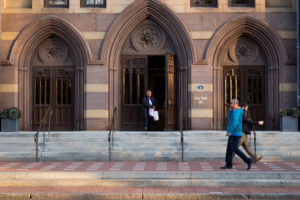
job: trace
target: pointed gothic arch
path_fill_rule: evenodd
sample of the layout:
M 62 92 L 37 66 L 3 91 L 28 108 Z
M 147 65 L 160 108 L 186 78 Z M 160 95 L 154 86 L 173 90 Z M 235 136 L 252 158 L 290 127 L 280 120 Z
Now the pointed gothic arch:
M 38 45 L 44 40 L 53 36 L 63 40 L 69 47 L 75 63 L 76 78 L 75 95 L 78 99 L 74 109 L 75 115 L 74 128 L 78 130 L 84 130 L 84 96 L 85 70 L 87 65 L 90 60 L 90 51 L 86 42 L 80 35 L 78 30 L 63 19 L 53 16 L 45 16 L 29 24 L 19 35 L 13 45 L 13 47 L 9 57 L 10 62 L 18 69 L 18 81 L 19 89 L 18 102 L 22 117 L 20 120 L 20 130 L 31 130 L 31 115 L 29 107 L 30 107 L 30 96 L 31 58 Z
M 189 99 L 188 94 L 188 84 L 190 77 L 190 67 L 197 59 L 192 41 L 186 28 L 180 19 L 168 7 L 158 0 L 137 0 L 126 8 L 115 20 L 109 30 L 104 41 L 100 57 L 101 61 L 105 64 L 109 72 L 109 100 L 110 104 L 109 106 L 110 120 L 112 117 L 113 108 L 118 105 L 118 84 L 115 84 L 118 80 L 117 76 L 120 65 L 120 58 L 122 47 L 128 36 L 136 26 L 148 18 L 160 25 L 169 36 L 172 43 L 173 43 L 177 56 L 179 70 L 179 104 L 183 104 L 183 117 L 185 121 L 184 127 L 189 129 L 188 114 L 189 107 L 188 102 Z
M 280 71 L 287 60 L 287 53 L 284 45 L 278 34 L 266 23 L 252 16 L 246 15 L 236 18 L 225 24 L 216 32 L 211 41 L 206 55 L 206 59 L 212 67 L 213 93 L 213 103 L 214 111 L 213 115 L 214 129 L 222 129 L 223 113 L 223 101 L 222 90 L 223 92 L 222 81 L 223 67 L 221 63 L 221 56 L 224 50 L 230 45 L 233 40 L 242 36 L 246 36 L 251 38 L 258 43 L 263 50 L 266 56 L 266 73 L 267 79 L 266 83 L 267 101 L 266 115 L 267 119 L 266 126 L 267 129 L 277 129 L 279 119 L 278 114 L 280 106 L 279 103 L 279 77 Z

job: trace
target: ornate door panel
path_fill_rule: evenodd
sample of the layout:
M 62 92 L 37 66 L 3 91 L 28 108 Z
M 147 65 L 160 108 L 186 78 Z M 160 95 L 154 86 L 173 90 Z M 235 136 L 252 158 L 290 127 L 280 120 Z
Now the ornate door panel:
M 56 90 L 55 90 L 54 117 L 54 124 L 55 130 L 72 130 L 73 128 L 74 121 L 73 120 L 73 102 L 74 98 L 73 93 L 73 77 L 74 77 L 72 69 L 59 69 L 55 70 L 55 86 Z
M 73 104 L 74 98 L 73 93 L 73 78 L 74 76 L 72 68 L 65 68 L 61 69 L 53 68 L 46 68 L 43 67 L 39 68 L 33 68 L 32 84 L 33 94 L 33 112 L 32 129 L 35 130 L 39 127 L 48 108 L 50 107 L 53 112 L 50 128 L 52 130 L 73 130 L 74 125 L 73 110 Z M 48 125 L 48 120 L 45 124 Z
M 240 89 L 243 88 L 241 81 L 241 70 L 236 67 L 227 67 L 229 68 L 224 68 L 224 102 L 225 104 L 224 109 L 225 119 L 226 119 L 228 114 L 228 110 L 230 106 L 232 98 L 233 99 L 237 99 L 241 100 L 241 93 Z M 227 120 L 225 123 L 226 124 Z
M 247 77 L 245 87 L 246 85 L 247 91 L 247 95 L 245 95 L 247 98 L 245 102 L 246 102 L 250 105 L 249 108 L 251 115 L 252 119 L 255 120 L 264 120 L 265 118 L 265 82 L 264 67 L 248 67 L 245 72 Z
M 33 69 L 32 81 L 33 91 L 33 103 L 32 101 L 33 107 L 33 111 L 32 126 L 33 130 L 37 130 L 38 129 L 43 118 L 49 107 L 50 109 L 51 105 L 51 89 L 53 89 L 51 86 L 51 70 L 49 69 L 35 69 L 37 68 Z M 47 119 L 46 125 L 48 126 L 48 121 Z
M 237 66 L 235 67 L 224 67 L 224 109 L 225 119 L 227 118 L 228 110 L 231 100 L 236 98 L 242 103 L 248 103 L 250 112 L 253 120 L 265 120 L 265 82 L 264 67 L 255 67 L 243 66 L 239 67 Z
M 168 54 L 166 57 L 166 70 L 165 74 L 166 78 L 166 106 L 165 110 L 166 116 L 165 122 L 166 124 L 165 126 L 167 130 L 173 130 L 177 129 L 177 114 L 176 109 L 177 111 L 176 96 L 177 98 L 176 91 L 176 73 L 175 62 L 176 64 L 175 56 L 173 55 Z
M 144 124 L 144 119 L 142 105 L 142 99 L 148 86 L 147 63 L 147 56 L 123 56 L 122 59 L 122 106 L 122 115 L 121 130 L 143 130 Z

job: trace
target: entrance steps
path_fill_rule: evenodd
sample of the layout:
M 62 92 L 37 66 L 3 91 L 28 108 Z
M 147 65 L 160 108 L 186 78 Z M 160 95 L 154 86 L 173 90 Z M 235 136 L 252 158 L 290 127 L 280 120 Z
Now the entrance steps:
M 105 161 L 109 159 L 108 131 L 96 132 L 88 131 L 78 132 L 74 132 L 50 132 L 40 133 L 39 140 L 39 157 L 41 161 Z M 139 161 L 181 161 L 182 151 L 179 132 L 123 132 L 119 131 L 114 133 L 113 146 L 111 152 L 111 160 L 120 161 L 134 160 Z M 224 131 L 184 131 L 184 161 L 205 161 L 224 160 L 227 141 Z M 300 160 L 300 132 L 295 132 L 257 131 L 257 151 L 259 155 L 263 155 L 265 161 L 272 161 L 289 160 L 291 161 Z M 35 160 L 35 153 L 34 132 L 22 132 L 8 133 L 0 132 L 0 161 L 31 161 Z

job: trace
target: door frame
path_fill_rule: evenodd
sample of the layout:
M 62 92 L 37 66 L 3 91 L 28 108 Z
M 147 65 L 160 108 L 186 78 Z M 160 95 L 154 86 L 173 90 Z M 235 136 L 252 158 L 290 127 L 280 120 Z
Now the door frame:
M 120 59 L 120 65 L 119 76 L 118 80 L 120 80 L 118 86 L 118 88 L 120 88 L 118 92 L 120 98 L 119 99 L 118 107 L 119 107 L 117 115 L 118 121 L 118 130 L 123 130 L 124 127 L 122 127 L 123 125 L 123 102 L 124 98 L 123 83 L 123 65 L 126 63 L 123 63 L 124 58 L 146 58 L 146 65 L 145 70 L 146 68 L 145 75 L 146 73 L 145 84 L 146 89 L 148 86 L 148 56 L 144 55 L 122 55 Z
M 268 79 L 266 71 L 266 66 L 264 65 L 224 65 L 222 68 L 222 82 L 221 84 L 223 89 L 222 90 L 222 114 L 223 112 L 222 119 L 223 125 L 222 129 L 226 129 L 225 119 L 227 118 L 225 115 L 225 92 L 224 88 L 225 88 L 224 82 L 225 74 L 225 68 L 236 68 L 234 69 L 242 68 L 244 67 L 248 69 L 252 67 L 255 68 L 255 67 L 258 68 L 263 69 L 264 73 L 264 87 L 263 91 L 264 95 L 264 118 L 265 122 L 268 118 L 267 117 L 267 107 L 266 102 L 268 102 L 268 95 L 266 92 L 267 85 L 268 83 Z M 242 86 L 240 87 L 244 87 L 243 86 L 248 89 L 248 83 L 245 82 L 247 81 L 242 81 Z M 246 70 L 241 70 L 241 79 L 242 79 L 244 73 L 244 77 L 248 77 L 245 73 Z M 240 104 L 244 102 L 239 102 Z
M 34 126 L 33 128 L 34 107 L 33 103 L 34 99 L 33 82 L 33 74 L 34 68 L 39 69 L 49 69 L 51 70 L 50 79 L 50 93 L 52 92 L 56 92 L 55 88 L 51 88 L 51 82 L 55 81 L 56 79 L 54 72 L 58 69 L 63 69 L 65 68 L 72 69 L 73 73 L 72 84 L 72 98 L 73 103 L 72 107 L 73 113 L 73 120 L 72 124 L 73 126 L 72 130 L 76 129 L 76 112 L 75 114 L 76 104 L 78 103 L 75 97 L 76 89 L 76 70 L 74 66 L 75 65 L 60 65 L 52 66 L 48 65 L 40 66 L 33 65 L 31 66 L 30 75 L 30 95 L 31 99 L 30 104 L 30 128 L 31 130 L 35 130 Z M 50 108 L 53 112 L 54 110 L 51 120 L 50 126 L 50 130 L 57 131 L 61 131 L 59 130 L 55 130 L 53 126 L 54 126 L 53 120 L 56 118 L 53 116 L 55 113 L 54 108 Z M 55 95 L 50 97 L 50 101 L 55 101 L 54 96 L 56 97 Z
M 146 57 L 147 59 L 147 63 L 146 70 L 147 78 L 145 86 L 147 90 L 149 83 L 149 78 L 148 80 L 149 70 L 149 66 L 148 57 L 151 56 L 163 56 L 165 59 L 165 64 L 164 62 L 165 68 L 165 83 L 167 79 L 166 63 L 167 65 L 167 55 L 171 55 L 168 53 L 164 53 L 166 54 L 147 54 L 149 55 L 142 54 L 132 55 L 122 54 L 120 57 L 120 69 L 118 75 L 118 84 L 117 84 L 120 89 L 118 92 L 119 97 L 118 100 L 118 109 L 119 107 L 117 114 L 117 128 L 118 130 L 122 130 L 122 116 L 123 112 L 122 108 L 123 94 L 123 57 Z M 175 59 L 175 75 L 176 99 L 176 117 L 177 123 L 179 120 L 179 103 L 178 103 L 180 100 L 179 96 L 180 92 L 179 87 L 179 70 L 177 66 L 178 66 L 178 60 L 179 59 Z M 168 130 L 168 127 L 165 126 L 164 130 Z M 179 128 L 178 122 L 177 125 L 176 130 Z M 165 94 L 167 94 L 167 84 Z M 171 54 L 175 56 L 175 58 L 177 57 L 176 54 Z

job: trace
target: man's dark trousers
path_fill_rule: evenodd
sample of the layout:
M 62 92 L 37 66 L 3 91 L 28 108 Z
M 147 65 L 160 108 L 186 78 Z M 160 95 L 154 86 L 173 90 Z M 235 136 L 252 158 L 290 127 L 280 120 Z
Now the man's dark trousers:
M 248 164 L 252 162 L 252 160 L 245 155 L 239 148 L 239 141 L 241 137 L 242 136 L 229 136 L 227 145 L 226 156 L 225 161 L 226 159 L 226 165 L 228 168 L 232 168 L 232 161 L 233 153 L 237 154 L 244 162 Z
M 144 112 L 145 128 L 147 128 L 148 130 L 149 126 L 149 121 L 151 125 L 152 130 L 153 129 L 156 129 L 156 123 L 153 117 L 150 117 L 147 110 L 149 109 L 144 109 L 145 114 Z

